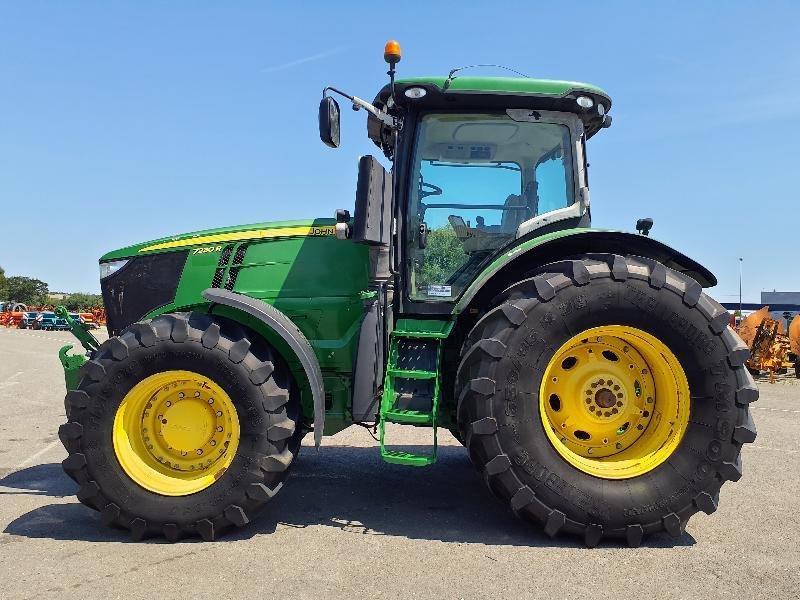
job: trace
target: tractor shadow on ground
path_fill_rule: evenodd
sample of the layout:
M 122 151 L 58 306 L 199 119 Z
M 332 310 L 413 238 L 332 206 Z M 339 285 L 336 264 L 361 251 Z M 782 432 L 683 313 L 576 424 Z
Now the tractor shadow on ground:
M 44 538 L 64 540 L 107 541 L 128 541 L 129 537 L 125 532 L 102 527 L 98 514 L 77 502 L 44 505 L 20 516 L 14 520 L 5 528 L 4 533 L 32 538 Z M 14 496 L 39 496 L 59 498 L 74 498 L 78 486 L 65 475 L 60 463 L 49 463 L 32 466 L 9 474 L 0 479 L 0 501 L 10 504 Z
M 569 537 L 549 538 L 537 528 L 518 519 L 489 493 L 460 446 L 439 446 L 439 461 L 431 467 L 420 469 L 385 464 L 374 447 L 324 446 L 318 451 L 311 447 L 303 447 L 281 492 L 248 527 L 228 532 L 220 541 L 229 542 L 270 534 L 280 527 L 304 528 L 321 526 L 336 528 L 349 535 L 382 535 L 456 543 L 542 547 L 583 547 L 582 541 Z M 126 532 L 103 527 L 97 513 L 76 502 L 42 506 L 18 517 L 6 527 L 4 533 L 34 538 L 119 542 L 130 541 Z M 50 474 L 37 488 L 43 494 L 55 496 L 74 493 L 74 486 L 58 465 L 41 465 L 41 473 Z M 661 534 L 645 538 L 643 546 L 653 548 L 695 545 L 695 539 L 687 533 L 677 539 Z M 21 472 L 13 475 L 15 487 L 30 489 L 31 482 Z M 601 547 L 617 547 L 625 545 L 616 539 L 602 542 Z M 0 484 L 11 487 L 11 482 L 0 480 Z M 162 543 L 163 539 L 153 539 L 150 543 Z M 192 543 L 200 540 L 193 538 L 182 543 Z
M 64 474 L 61 464 L 56 463 L 36 465 L 13 472 L 0 478 L 0 488 L 11 488 L 11 490 L 0 489 L 0 496 L 21 494 L 60 497 L 73 496 L 77 490 L 77 485 Z

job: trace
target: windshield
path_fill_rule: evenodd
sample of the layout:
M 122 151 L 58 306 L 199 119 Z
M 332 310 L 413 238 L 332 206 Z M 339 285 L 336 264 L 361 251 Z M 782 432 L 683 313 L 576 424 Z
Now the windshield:
M 407 250 L 411 300 L 454 300 L 472 280 L 484 263 L 498 251 L 515 239 L 519 225 L 541 214 L 566 207 L 575 202 L 569 127 L 560 124 L 540 122 L 518 122 L 503 114 L 428 114 L 421 119 L 415 148 L 407 228 Z

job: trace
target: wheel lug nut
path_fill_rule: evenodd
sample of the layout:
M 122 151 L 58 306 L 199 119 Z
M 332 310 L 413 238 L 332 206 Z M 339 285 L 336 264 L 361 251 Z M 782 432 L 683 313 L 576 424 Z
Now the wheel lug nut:
M 196 452 L 197 455 L 199 456 L 203 454 L 203 450 L 201 449 L 197 449 Z
M 615 448 L 617 449 L 621 449 L 622 448 L 622 444 L 618 442 L 615 444 Z
M 200 397 L 200 392 L 198 391 L 196 391 L 194 395 L 195 399 L 196 398 Z
M 622 407 L 623 403 L 620 401 L 619 401 L 616 403 L 617 407 Z
M 183 399 L 185 396 L 186 395 L 182 392 L 181 391 L 178 395 L 179 399 Z
M 210 405 L 214 403 L 214 399 L 213 398 L 209 398 L 208 402 Z
M 217 411 L 216 414 L 217 417 L 221 417 L 223 413 L 221 412 L 223 411 Z
M 216 430 L 219 432 L 222 432 L 223 431 L 223 427 L 221 426 L 217 426 Z
M 166 401 L 166 404 L 165 402 L 166 407 L 170 407 L 172 405 L 171 401 Z
M 211 440 L 210 443 L 211 446 L 216 446 L 216 440 Z

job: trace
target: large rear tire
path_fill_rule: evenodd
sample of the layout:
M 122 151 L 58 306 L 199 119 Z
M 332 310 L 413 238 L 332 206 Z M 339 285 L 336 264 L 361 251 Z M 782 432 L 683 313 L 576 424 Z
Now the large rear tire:
M 196 533 L 209 542 L 230 526 L 243 526 L 279 491 L 300 445 L 299 400 L 286 363 L 264 341 L 257 339 L 233 322 L 199 313 L 177 313 L 136 324 L 102 344 L 95 356 L 84 365 L 78 389 L 66 393 L 67 420 L 58 433 L 69 455 L 63 462 L 64 471 L 79 484 L 78 500 L 101 513 L 103 523 L 128 529 L 135 540 L 161 534 L 172 542 Z
M 663 531 L 680 537 L 690 517 L 700 509 L 708 514 L 716 511 L 721 484 L 741 478 L 741 446 L 754 440 L 757 432 L 747 406 L 759 397 L 756 387 L 744 364 L 750 351 L 728 325 L 728 312 L 704 294 L 698 282 L 645 258 L 599 255 L 548 265 L 541 273 L 509 288 L 469 333 L 457 376 L 458 420 L 471 456 L 490 489 L 520 517 L 541 524 L 548 535 L 567 533 L 582 537 L 587 546 L 596 546 L 602 538 L 624 538 L 630 546 L 638 546 L 644 536 Z

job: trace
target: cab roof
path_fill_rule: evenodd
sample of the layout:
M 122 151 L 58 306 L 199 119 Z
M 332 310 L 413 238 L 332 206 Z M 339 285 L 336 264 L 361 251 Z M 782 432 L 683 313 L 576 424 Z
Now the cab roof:
M 434 86 L 443 91 L 447 90 L 453 93 L 482 93 L 545 96 L 564 96 L 576 91 L 604 97 L 610 108 L 610 99 L 607 93 L 597 86 L 580 82 L 526 78 L 459 76 L 451 77 L 429 77 L 407 78 L 398 80 L 395 84 L 407 87 L 415 85 Z
M 607 115 L 612 103 L 609 95 L 599 87 L 580 82 L 513 77 L 481 77 L 456 75 L 449 77 L 436 76 L 399 79 L 395 84 L 395 100 L 400 108 L 406 110 L 502 110 L 510 108 L 526 108 L 534 110 L 549 110 L 575 113 L 582 119 L 587 139 L 611 122 Z M 368 132 L 371 139 L 380 146 L 386 143 L 386 137 L 381 135 L 380 121 L 371 116 L 368 121 Z M 376 106 L 385 107 L 390 95 L 390 87 L 387 83 L 380 91 L 373 102 Z M 406 89 L 424 87 L 426 94 L 420 98 L 408 98 L 405 94 Z M 576 103 L 579 96 L 587 96 L 593 100 L 591 108 L 583 108 Z

